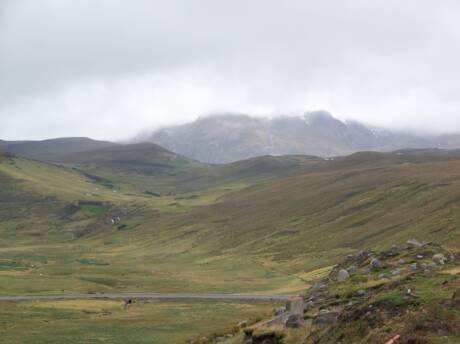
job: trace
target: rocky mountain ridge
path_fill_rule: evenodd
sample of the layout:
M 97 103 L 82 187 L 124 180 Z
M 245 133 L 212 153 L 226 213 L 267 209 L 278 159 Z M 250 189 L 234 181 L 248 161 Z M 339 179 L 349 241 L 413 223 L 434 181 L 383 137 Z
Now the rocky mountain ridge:
M 138 136 L 135 141 L 148 141 L 156 143 L 169 150 L 196 160 L 209 163 L 226 163 L 264 155 L 284 155 L 301 154 L 328 157 L 347 155 L 360 151 L 392 151 L 402 149 L 439 148 L 446 149 L 460 148 L 460 135 L 453 135 L 430 136 L 422 134 L 414 134 L 373 127 L 354 121 L 340 121 L 326 111 L 307 112 L 300 116 L 283 116 L 271 118 L 258 118 L 240 114 L 224 114 L 201 117 L 191 123 L 159 129 L 151 133 Z

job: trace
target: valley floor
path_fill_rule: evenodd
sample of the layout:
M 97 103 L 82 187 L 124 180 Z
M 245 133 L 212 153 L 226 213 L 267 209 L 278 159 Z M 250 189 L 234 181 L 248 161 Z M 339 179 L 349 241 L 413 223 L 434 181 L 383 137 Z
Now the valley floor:
M 272 303 L 254 303 L 199 301 L 137 301 L 126 310 L 122 301 L 108 300 L 67 300 L 57 301 L 0 302 L 0 342 L 6 344 L 18 344 L 97 343 L 125 344 L 129 343 L 144 344 L 167 344 L 186 341 L 191 338 L 198 338 L 208 335 L 218 334 L 218 331 L 228 331 L 242 321 L 254 322 L 268 316 L 276 305 Z

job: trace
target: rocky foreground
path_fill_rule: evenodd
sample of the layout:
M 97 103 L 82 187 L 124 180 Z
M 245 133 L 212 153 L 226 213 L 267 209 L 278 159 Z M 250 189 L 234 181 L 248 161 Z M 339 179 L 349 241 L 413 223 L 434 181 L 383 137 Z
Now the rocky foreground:
M 303 296 L 303 312 L 302 316 L 290 315 L 289 310 L 279 309 L 272 320 L 259 323 L 249 327 L 243 322 L 234 328 L 233 332 L 210 338 L 203 338 L 191 342 L 221 342 L 229 344 L 242 343 L 246 344 L 333 343 L 372 343 L 393 344 L 460 343 L 460 255 L 432 243 L 422 243 L 416 240 L 408 240 L 404 245 L 394 246 L 383 252 L 367 251 L 349 256 L 341 263 L 334 267 L 328 276 L 314 284 Z M 281 325 L 277 319 L 284 319 Z

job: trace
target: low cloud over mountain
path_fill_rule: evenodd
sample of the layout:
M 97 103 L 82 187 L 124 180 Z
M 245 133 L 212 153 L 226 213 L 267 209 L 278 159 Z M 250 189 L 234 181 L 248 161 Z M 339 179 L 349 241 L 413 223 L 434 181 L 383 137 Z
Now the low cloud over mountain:
M 443 148 L 447 149 L 460 147 L 460 135 L 427 136 L 423 134 L 413 134 L 371 127 L 356 121 L 341 122 L 326 111 L 312 111 L 299 116 L 282 116 L 274 118 L 258 118 L 240 114 L 223 114 L 201 117 L 195 121 L 187 124 L 159 129 L 148 135 L 141 135 L 136 139 L 140 141 L 146 140 L 156 143 L 172 151 L 200 161 L 212 163 L 225 163 L 262 155 L 306 154 L 325 157 L 349 154 L 354 152 L 367 150 L 386 151 L 408 148 Z

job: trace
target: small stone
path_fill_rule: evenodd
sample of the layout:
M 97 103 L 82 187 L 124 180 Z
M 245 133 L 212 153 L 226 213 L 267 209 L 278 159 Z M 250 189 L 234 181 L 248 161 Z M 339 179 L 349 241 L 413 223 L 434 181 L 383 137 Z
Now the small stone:
M 287 320 L 285 325 L 286 325 L 287 328 L 299 328 L 303 327 L 305 323 L 303 317 L 300 315 L 290 315 Z
M 306 312 L 313 308 L 314 307 L 314 303 L 311 301 L 309 301 L 305 303 L 304 306 L 304 312 Z
M 400 250 L 396 245 L 393 245 L 389 250 L 383 251 L 382 250 L 381 255 L 380 253 L 381 258 L 386 259 L 393 257 L 399 256 Z
M 410 239 L 406 241 L 406 245 L 410 248 L 418 248 L 422 247 L 426 245 L 426 243 L 422 243 L 415 239 Z
M 418 297 L 414 291 L 413 289 L 407 289 L 407 291 L 406 295 L 409 297 L 414 298 L 418 298 Z
M 415 257 L 418 259 L 423 259 L 424 257 L 424 256 L 419 254 Z
M 400 265 L 405 264 L 405 260 L 401 258 L 401 259 L 398 260 L 398 264 L 402 264 Z
M 366 291 L 365 289 L 359 289 L 361 290 L 357 290 L 359 291 L 357 292 L 359 296 L 365 296 L 367 292 Z
M 383 278 L 387 279 L 390 277 L 385 273 L 382 273 L 378 275 L 379 280 L 380 279 L 385 279 Z
M 447 262 L 447 258 L 443 255 L 445 254 L 434 254 L 432 258 L 433 262 L 438 265 L 443 265 Z
M 379 259 L 375 258 L 371 260 L 370 265 L 369 267 L 371 271 L 376 270 L 382 268 L 382 263 Z
M 418 269 L 418 264 L 416 263 L 414 263 L 410 265 L 411 270 L 414 271 Z
M 316 325 L 326 325 L 336 323 L 340 314 L 340 312 L 334 311 L 322 310 L 313 320 L 313 324 Z
M 396 270 L 393 270 L 391 274 L 394 276 L 399 276 L 401 273 L 402 272 L 398 269 L 394 269 Z
M 246 321 L 242 321 L 240 322 L 236 325 L 240 328 L 244 328 L 248 326 L 248 322 Z
M 347 270 L 343 269 L 342 269 L 338 272 L 337 279 L 339 282 L 343 282 L 347 280 L 350 276 Z
M 320 282 L 317 282 L 313 284 L 312 289 L 315 290 L 321 289 L 326 287 L 326 285 L 325 284 Z
M 351 274 L 356 273 L 357 269 L 358 268 L 354 265 L 349 266 L 346 270 L 349 272 L 347 273 Z

